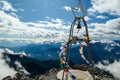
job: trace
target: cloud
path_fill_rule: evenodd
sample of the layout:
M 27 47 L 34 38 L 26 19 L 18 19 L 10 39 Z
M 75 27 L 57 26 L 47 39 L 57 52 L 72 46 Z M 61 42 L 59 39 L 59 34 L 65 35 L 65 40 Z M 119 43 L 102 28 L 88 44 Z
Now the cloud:
M 26 74 L 30 74 L 30 73 L 26 71 L 24 67 L 23 67 L 19 61 L 15 61 L 15 65 L 17 66 L 17 70 L 24 72 Z
M 2 80 L 4 77 L 9 76 L 13 76 L 16 72 L 13 68 L 9 67 L 9 66 L 6 62 L 3 57 L 3 55 L 0 51 L 0 80 Z
M 108 18 L 108 17 L 101 15 L 96 16 L 97 19 L 104 19 Z
M 119 6 L 120 0 L 98 0 L 100 1 L 96 0 L 91 0 L 92 7 L 88 9 L 89 12 L 96 13 L 94 12 L 103 13 L 107 13 L 111 15 L 116 15 L 120 16 L 120 4 Z
M 0 9 L 6 11 L 12 11 L 16 12 L 17 10 L 11 6 L 13 5 L 5 0 L 1 0 L 0 3 Z
M 14 41 L 18 40 L 22 42 L 25 41 L 32 42 L 38 42 L 42 43 L 47 42 L 62 42 L 67 41 L 69 33 L 70 25 L 70 23 L 67 23 L 63 21 L 64 20 L 58 18 L 54 18 L 46 17 L 46 20 L 42 20 L 35 22 L 24 22 L 20 21 L 19 17 L 14 13 L 8 14 L 3 10 L 0 10 L 0 31 L 0 40 L 3 41 L 7 40 L 12 41 Z M 118 18 L 110 20 L 105 23 L 93 23 L 89 24 L 90 39 L 91 38 L 93 40 L 103 40 L 101 39 L 114 40 L 119 39 L 120 32 L 119 31 L 119 24 L 120 18 Z M 71 8 L 69 6 L 65 6 L 64 9 L 69 11 Z M 87 16 L 85 17 L 86 21 L 88 21 L 92 19 Z M 80 34 L 83 33 L 81 34 L 85 33 L 83 28 L 81 31 L 80 29 Z M 98 18 L 103 18 L 103 16 L 98 16 Z M 74 31 L 77 33 L 77 30 Z M 95 28 L 90 28 L 93 27 Z M 111 37 L 112 36 L 114 37 Z
M 20 55 L 21 59 L 23 56 L 27 56 L 27 55 L 24 51 L 17 53 L 7 48 L 3 48 L 5 49 L 0 49 L 1 54 L 2 53 L 5 53 L 15 55 Z
M 88 21 L 92 19 L 87 16 L 85 16 L 85 20 Z
M 119 40 L 120 39 L 119 35 L 120 35 L 119 29 L 120 31 L 120 25 L 119 27 L 120 23 L 120 18 L 115 18 L 117 19 L 113 19 L 109 20 L 105 23 L 91 23 L 89 26 L 93 28 L 89 28 L 90 35 L 92 39 L 97 40 Z
M 14 51 L 11 50 L 7 48 L 3 49 L 5 50 L 1 49 L 0 50 L 2 53 L 14 54 Z
M 22 41 L 39 42 L 43 43 L 46 42 L 62 42 L 67 41 L 69 33 L 70 25 L 71 24 L 66 23 L 62 20 L 58 18 L 54 19 L 49 17 L 45 18 L 48 20 L 44 20 L 36 22 L 22 22 L 17 18 L 5 13 L 6 12 L 0 11 L 0 14 L 3 16 L 0 16 L 1 21 L 0 24 L 1 27 L 0 28 L 1 29 L 0 36 L 0 40 L 18 40 Z M 89 24 L 90 39 L 93 40 L 104 40 L 102 39 L 111 40 L 117 40 L 119 39 L 120 31 L 119 33 L 120 27 L 119 29 L 120 22 L 120 18 L 118 18 L 110 20 L 105 23 L 93 23 Z M 85 33 L 83 28 L 81 31 L 80 29 L 80 33 Z M 86 17 L 87 20 L 89 20 L 92 18 Z
M 64 21 L 58 18 L 55 19 L 47 17 L 45 21 L 43 20 L 44 21 L 32 22 L 24 22 L 20 21 L 19 17 L 18 17 L 15 12 L 14 14 L 13 12 L 9 14 L 5 12 L 4 6 L 1 6 L 2 10 L 0 10 L 0 31 L 1 29 L 0 34 L 0 39 L 1 41 L 6 40 L 13 41 L 18 40 L 22 41 L 37 42 L 42 42 L 40 43 L 47 42 L 56 42 L 65 41 L 65 37 L 67 40 L 68 31 L 69 33 L 69 28 Z M 3 2 L 7 4 L 10 4 L 8 5 L 12 7 L 6 10 L 13 11 L 14 11 L 14 9 L 11 4 L 6 1 L 0 1 Z M 64 39 L 63 37 L 64 35 Z
M 19 7 L 18 11 L 22 11 L 23 12 L 25 10 L 20 8 Z
M 65 22 L 58 18 L 55 19 L 51 18 L 48 19 L 47 17 L 48 20 L 44 21 L 32 22 L 21 22 L 18 17 L 14 17 L 10 15 L 5 13 L 4 11 L 0 11 L 0 15 L 3 15 L 1 16 L 0 17 L 0 21 L 1 19 L 0 25 L 1 33 L 0 31 L 1 40 L 7 40 L 5 39 L 9 40 L 7 39 L 12 40 L 12 39 L 15 40 L 22 40 L 39 41 L 41 42 L 48 41 L 52 42 L 50 41 L 63 41 L 66 39 L 62 37 L 64 36 L 65 37 L 66 37 L 67 40 L 67 35 L 69 31 L 69 26 L 65 24 Z
M 21 58 L 22 57 L 27 55 L 26 54 L 25 52 L 16 53 L 13 51 L 9 49 L 5 48 L 6 49 L 0 49 L 0 80 L 1 80 L 5 77 L 8 76 L 12 76 L 13 77 L 17 72 L 18 71 L 14 70 L 15 69 L 11 67 L 7 64 L 11 61 L 10 58 L 7 56 L 3 56 L 3 53 L 6 53 L 14 55 L 19 54 Z M 17 70 L 22 71 L 26 74 L 30 74 L 30 73 L 26 71 L 24 67 L 23 67 L 19 61 L 16 61 L 14 62 L 17 67 Z
M 115 59 L 114 63 L 111 63 L 111 64 L 107 61 L 106 61 L 108 65 L 103 65 L 103 64 L 99 62 L 96 66 L 99 68 L 110 72 L 115 78 L 120 79 L 120 70 L 119 72 L 120 68 L 120 61 L 116 61 Z
M 63 9 L 65 9 L 67 11 L 71 11 L 71 7 L 67 6 L 64 6 Z
M 12 12 L 11 14 L 10 12 L 10 15 L 16 18 L 19 18 L 16 14 Z

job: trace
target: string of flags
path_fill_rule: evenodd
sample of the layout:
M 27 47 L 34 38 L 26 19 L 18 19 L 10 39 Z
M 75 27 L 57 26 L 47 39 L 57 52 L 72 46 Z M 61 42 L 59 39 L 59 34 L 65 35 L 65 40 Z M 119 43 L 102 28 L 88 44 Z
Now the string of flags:
M 66 52 L 66 47 L 62 47 L 61 50 L 61 52 L 59 54 L 60 58 L 60 62 L 61 64 L 65 64 L 66 59 L 66 55 L 65 50 Z M 83 52 L 83 49 L 85 45 L 86 47 L 86 43 L 84 42 L 80 44 L 80 48 L 79 51 L 82 58 L 89 64 L 89 62 L 86 58 Z
M 70 76 L 72 80 L 82 80 L 82 79 L 75 76 L 70 72 L 69 71 L 68 69 L 71 67 L 67 64 L 66 66 L 66 56 L 67 44 L 65 43 L 64 42 L 60 48 L 59 56 L 60 58 L 60 68 L 65 70 L 63 71 L 65 72 Z M 83 49 L 85 45 L 86 47 L 86 43 L 84 42 L 80 44 L 80 48 L 79 51 L 81 55 L 82 59 L 83 58 L 88 64 L 89 62 L 85 57 L 83 53 Z
M 65 68 L 66 60 L 66 56 L 67 44 L 65 43 L 64 42 L 60 48 L 59 56 L 60 58 L 60 65 L 61 69 L 64 69 Z
M 72 73 L 68 72 L 68 74 L 71 78 L 73 80 L 83 80 L 73 75 Z
M 80 45 L 80 47 L 79 51 L 81 56 L 86 62 L 87 63 L 89 64 L 89 61 L 88 61 L 83 53 L 83 49 L 85 45 L 86 47 L 86 43 L 84 42 L 83 41 Z
M 71 42 L 73 40 L 74 40 L 71 36 L 69 40 L 67 43 L 63 43 L 61 47 L 60 48 L 59 56 L 60 58 L 60 66 L 63 70 L 65 66 L 64 66 L 66 62 L 66 51 L 68 47 L 67 44 Z M 88 42 L 88 36 L 86 35 L 83 36 L 85 37 L 81 39 L 77 38 L 75 39 L 80 40 L 84 41 L 80 44 L 80 46 L 79 51 L 82 59 L 86 61 L 86 63 L 90 64 L 89 63 L 89 62 L 86 58 L 83 52 L 84 46 L 87 46 L 86 42 Z
M 82 79 L 77 77 L 71 73 L 68 69 L 64 69 L 64 72 L 68 73 L 65 75 L 69 75 L 72 80 L 82 80 Z
M 65 70 L 63 71 L 65 72 L 70 76 L 72 80 L 83 80 L 75 76 L 69 71 L 70 67 L 67 63 L 66 59 L 67 53 L 66 52 L 68 48 L 68 43 L 77 43 L 75 42 L 79 40 L 83 41 L 80 45 L 79 51 L 82 58 L 82 59 L 86 61 L 86 63 L 90 64 L 89 63 L 89 62 L 86 58 L 83 52 L 84 47 L 87 46 L 86 42 L 88 42 L 88 36 L 85 35 L 84 38 L 81 39 L 76 37 L 70 37 L 69 41 L 67 43 L 63 43 L 61 47 L 60 48 L 59 56 L 60 58 L 60 68 Z

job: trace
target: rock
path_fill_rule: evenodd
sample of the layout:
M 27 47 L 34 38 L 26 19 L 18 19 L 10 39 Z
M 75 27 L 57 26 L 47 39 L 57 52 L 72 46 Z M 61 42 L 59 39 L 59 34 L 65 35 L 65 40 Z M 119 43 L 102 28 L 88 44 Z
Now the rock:
M 97 80 L 114 80 L 114 77 L 109 73 L 99 69 L 99 68 L 94 67 L 94 68 L 85 64 L 77 64 L 73 66 L 73 69 L 76 69 L 85 71 L 89 71 L 89 72 L 91 75 L 94 74 L 96 79 Z
M 12 77 L 10 76 L 6 76 L 8 77 L 3 78 L 3 80 L 12 80 Z
M 44 74 L 39 76 L 38 80 L 56 80 L 56 74 L 58 73 L 59 69 L 54 68 L 50 70 Z
M 57 74 L 57 79 L 62 80 L 62 76 L 64 79 L 65 80 L 66 80 L 66 78 L 69 78 L 67 80 L 73 80 L 73 78 L 76 78 L 74 80 L 79 80 L 77 79 L 82 80 L 93 80 L 93 79 L 89 72 L 88 71 L 84 71 L 80 70 L 71 69 L 67 72 L 64 72 L 64 78 L 63 75 L 63 70 L 59 71 Z M 66 77 L 66 76 L 67 76 L 67 77 Z
M 45 73 L 43 74 L 33 75 L 35 76 L 31 75 L 27 75 L 23 72 L 19 72 L 14 75 L 14 77 L 8 76 L 3 79 L 4 80 L 57 80 L 57 74 L 60 70 L 61 69 L 53 68 L 49 70 Z M 93 69 L 92 68 L 92 67 L 87 66 L 89 65 L 82 64 L 84 65 L 77 65 L 79 64 L 76 65 L 72 68 L 86 72 L 90 71 L 88 72 L 91 73 L 93 71 L 95 75 L 96 79 L 97 80 L 117 80 L 115 79 L 111 76 L 106 74 L 101 70 L 97 68 Z
M 88 69 L 88 65 L 83 64 L 79 65 L 81 64 L 77 64 L 73 66 L 73 69 L 79 69 L 77 70 L 87 71 Z

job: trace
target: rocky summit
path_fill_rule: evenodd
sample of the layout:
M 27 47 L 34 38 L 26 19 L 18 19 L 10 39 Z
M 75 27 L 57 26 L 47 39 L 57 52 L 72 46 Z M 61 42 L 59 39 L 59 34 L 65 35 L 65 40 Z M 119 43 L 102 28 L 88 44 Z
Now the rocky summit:
M 62 69 L 53 68 L 43 74 L 37 75 L 31 77 L 31 75 L 27 75 L 22 72 L 19 72 L 17 73 L 13 76 L 8 76 L 3 79 L 4 80 L 57 80 L 56 74 Z M 106 75 L 105 71 L 103 71 L 97 68 L 94 68 L 94 69 L 88 66 L 89 65 L 81 64 L 82 65 L 76 64 L 78 65 L 74 65 L 73 68 L 74 69 L 86 71 L 89 71 L 90 75 L 94 70 L 94 74 L 96 78 L 96 80 L 116 80 L 118 79 L 113 79 L 115 78 L 108 73 Z

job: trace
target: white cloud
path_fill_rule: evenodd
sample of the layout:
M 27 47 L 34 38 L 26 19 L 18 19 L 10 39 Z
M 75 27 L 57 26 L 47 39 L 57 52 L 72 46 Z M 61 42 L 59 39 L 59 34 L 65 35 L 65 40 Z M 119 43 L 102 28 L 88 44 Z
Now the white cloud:
M 14 54 L 14 51 L 11 50 L 7 48 L 5 48 L 3 52 L 6 53 L 10 54 Z
M 25 41 L 36 42 L 56 42 L 65 41 L 65 37 L 67 40 L 68 31 L 69 33 L 69 27 L 63 23 L 65 22 L 60 19 L 56 18 L 57 19 L 49 18 L 47 17 L 48 20 L 44 21 L 32 22 L 24 22 L 20 21 L 18 16 L 14 13 L 9 14 L 5 13 L 5 11 L 4 10 L 0 10 L 0 31 L 1 29 L 0 34 L 0 40 L 10 40 L 8 41 L 15 40 Z M 13 10 L 13 8 L 11 4 L 5 1 L 7 3 L 12 7 L 7 10 Z M 4 6 L 1 6 L 1 8 L 4 8 Z M 64 35 L 64 39 L 63 37 Z
M 19 18 L 16 14 L 12 12 L 11 14 L 10 12 L 10 15 L 16 18 Z
M 18 10 L 20 11 L 24 11 L 24 9 L 19 8 Z
M 15 55 L 20 55 L 21 59 L 23 56 L 27 56 L 27 55 L 24 51 L 17 53 L 7 48 L 3 48 L 5 49 L 0 49 L 1 54 L 2 53 L 5 53 Z
M 95 17 L 99 19 L 105 19 L 109 17 L 107 17 L 102 15 L 99 15 Z
M 9 76 L 13 76 L 16 72 L 13 68 L 9 67 L 9 66 L 5 61 L 3 57 L 3 55 L 0 51 L 0 80 L 2 80 L 4 77 Z
M 23 67 L 19 61 L 15 61 L 15 65 L 17 66 L 17 70 L 24 72 L 26 74 L 30 74 L 30 73 L 26 71 L 24 67 Z
M 17 18 L 5 13 L 6 12 L 0 11 L 0 15 L 3 15 L 1 16 L 0 17 L 1 21 L 0 24 L 1 28 L 0 26 L 1 33 L 0 31 L 0 40 L 21 40 L 35 42 L 42 42 L 40 43 L 47 42 L 60 42 L 67 41 L 68 38 L 70 25 L 68 24 L 67 26 L 66 23 L 62 20 L 57 18 L 55 19 L 48 17 L 47 16 L 47 20 L 43 21 L 33 22 L 22 22 Z M 89 25 L 90 39 L 95 40 L 113 40 L 119 39 L 120 31 L 119 33 L 120 28 L 119 25 L 120 18 L 118 18 L 110 20 L 105 23 L 92 23 Z M 80 33 L 84 34 L 84 30 L 83 27 L 81 31 L 80 29 Z M 86 17 L 87 20 L 89 20 L 92 18 Z M 93 27 L 95 28 L 90 28 Z
M 66 39 L 64 38 L 63 37 L 63 36 L 66 37 L 67 40 L 67 36 L 69 31 L 69 26 L 63 24 L 65 23 L 60 19 L 56 18 L 57 19 L 49 18 L 50 19 L 46 18 L 49 20 L 43 21 L 39 21 L 35 23 L 31 22 L 21 22 L 19 19 L 19 18 L 11 16 L 12 15 L 7 14 L 3 11 L 0 11 L 0 15 L 3 15 L 1 16 L 0 17 L 0 21 L 1 19 L 0 25 L 1 33 L 0 31 L 1 39 L 3 40 L 8 39 L 12 40 L 11 39 L 15 40 L 15 39 L 19 40 L 17 39 L 22 40 L 31 40 L 35 41 L 36 40 L 41 42 L 48 41 L 63 41 Z
M 64 6 L 63 9 L 65 9 L 67 11 L 71 11 L 71 7 L 67 6 Z
M 10 3 L 5 0 L 1 0 L 0 3 L 0 9 L 6 11 L 18 11 L 14 8 L 13 8 L 11 3 Z
M 10 40 L 8 41 L 17 40 L 23 41 L 36 42 L 42 42 L 40 43 L 47 42 L 62 42 L 67 41 L 69 33 L 70 25 L 71 24 L 66 23 L 62 20 L 58 18 L 54 19 L 55 18 L 46 17 L 47 20 L 44 20 L 36 22 L 24 22 L 20 21 L 19 17 L 14 13 L 8 14 L 6 13 L 2 10 L 0 10 L 0 31 L 0 40 Z M 94 26 L 94 28 L 89 28 L 90 36 L 90 38 L 95 40 L 108 39 L 106 40 L 111 39 L 109 40 L 119 39 L 120 32 L 119 31 L 119 24 L 120 18 L 118 18 L 110 20 L 105 23 L 91 23 L 89 27 Z M 68 6 L 66 6 L 63 8 L 69 11 L 71 8 Z M 92 19 L 87 16 L 85 17 L 86 21 Z M 85 33 L 83 28 L 81 31 L 80 29 L 80 33 Z M 100 19 L 100 16 L 99 17 Z M 77 34 L 77 31 L 76 32 Z M 112 36 L 114 37 L 111 37 Z
M 107 64 L 109 65 L 104 65 L 99 62 L 96 66 L 101 69 L 103 69 L 110 72 L 115 78 L 120 79 L 120 70 L 119 72 L 120 68 L 120 61 L 113 61 L 115 62 L 110 64 L 107 60 Z
M 120 35 L 119 29 L 120 31 L 120 18 L 115 18 L 117 19 L 112 19 L 108 21 L 105 23 L 92 23 L 88 26 L 95 27 L 93 28 L 89 28 L 90 35 L 92 39 L 97 40 L 119 40 L 120 39 L 119 35 Z
M 89 11 L 95 13 L 93 12 L 103 13 L 107 13 L 111 15 L 119 15 L 120 17 L 120 4 L 119 6 L 120 0 L 91 0 L 92 7 L 87 11 Z
M 6 63 L 12 61 L 8 58 L 10 57 L 4 56 L 3 57 L 3 53 L 6 53 L 14 55 L 19 54 L 21 58 L 21 55 L 24 55 L 25 57 L 26 53 L 24 52 L 16 53 L 13 51 L 9 49 L 5 48 L 6 49 L 0 49 L 0 80 L 1 80 L 5 77 L 10 76 L 14 77 L 13 76 L 18 72 L 14 70 L 15 69 L 11 67 Z M 19 61 L 15 61 L 15 65 L 17 66 L 17 70 L 22 71 L 26 74 L 30 74 L 30 73 L 26 71 L 24 67 L 23 67 Z
M 87 16 L 85 16 L 85 20 L 88 21 L 92 19 Z

